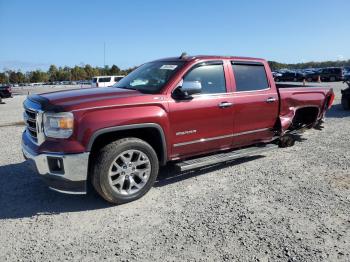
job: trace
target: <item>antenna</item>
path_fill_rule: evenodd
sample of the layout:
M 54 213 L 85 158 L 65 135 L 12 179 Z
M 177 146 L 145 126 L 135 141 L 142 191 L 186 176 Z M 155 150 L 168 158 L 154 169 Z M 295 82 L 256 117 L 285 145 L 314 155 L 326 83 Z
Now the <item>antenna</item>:
M 182 59 L 188 57 L 188 54 L 186 52 L 182 52 L 181 56 L 178 58 Z

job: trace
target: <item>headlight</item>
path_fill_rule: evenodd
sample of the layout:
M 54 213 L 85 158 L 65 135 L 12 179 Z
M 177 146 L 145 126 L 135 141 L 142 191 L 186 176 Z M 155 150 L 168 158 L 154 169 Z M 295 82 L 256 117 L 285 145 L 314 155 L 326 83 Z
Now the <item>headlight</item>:
M 44 113 L 44 130 L 45 134 L 47 137 L 58 138 L 67 138 L 71 136 L 73 132 L 74 118 L 73 114 L 70 112 L 64 112 L 60 113 Z

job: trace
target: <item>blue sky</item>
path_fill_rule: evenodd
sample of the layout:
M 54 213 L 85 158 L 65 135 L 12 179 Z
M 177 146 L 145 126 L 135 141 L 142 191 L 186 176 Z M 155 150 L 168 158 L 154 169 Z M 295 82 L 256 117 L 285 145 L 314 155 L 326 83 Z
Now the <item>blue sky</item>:
M 289 63 L 311 61 L 350 59 L 350 1 L 346 0 L 289 1 L 271 0 L 260 1 L 256 0 L 235 1 L 183 0 L 172 1 L 160 0 L 97 1 L 89 0 L 54 0 L 48 1 L 22 0 L 0 0 L 0 26 L 1 30 L 0 51 L 0 70 L 7 68 L 26 70 L 45 69 L 51 64 L 72 66 L 83 64 L 90 64 L 94 66 L 103 66 L 103 47 L 106 43 L 106 65 L 116 64 L 122 68 L 134 66 L 147 61 L 163 57 L 180 55 L 183 50 L 191 54 L 212 54 L 259 57 Z

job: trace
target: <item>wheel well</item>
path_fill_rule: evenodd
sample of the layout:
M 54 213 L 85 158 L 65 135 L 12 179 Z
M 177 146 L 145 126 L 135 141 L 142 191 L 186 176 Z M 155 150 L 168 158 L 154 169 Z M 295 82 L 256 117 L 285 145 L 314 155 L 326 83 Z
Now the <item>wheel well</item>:
M 113 131 L 101 134 L 94 140 L 90 150 L 91 154 L 90 154 L 93 158 L 97 152 L 103 147 L 108 144 L 116 140 L 127 137 L 133 137 L 138 138 L 145 141 L 151 145 L 157 154 L 157 156 L 161 164 L 165 164 L 166 160 L 166 150 L 162 136 L 161 132 L 157 128 L 149 127 L 144 127 L 146 128 L 141 128 L 121 130 Z
M 301 108 L 297 109 L 293 118 L 291 127 L 292 129 L 299 128 L 302 126 L 307 125 L 309 125 L 315 122 L 317 119 L 319 113 L 319 109 L 316 107 L 303 107 L 305 108 Z

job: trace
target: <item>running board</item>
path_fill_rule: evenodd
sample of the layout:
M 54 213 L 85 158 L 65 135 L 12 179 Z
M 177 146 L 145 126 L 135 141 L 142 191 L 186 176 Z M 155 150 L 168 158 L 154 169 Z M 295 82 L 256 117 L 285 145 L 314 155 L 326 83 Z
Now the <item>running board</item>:
M 227 153 L 221 153 L 204 157 L 186 160 L 174 164 L 175 168 L 181 171 L 185 171 L 189 170 L 203 167 L 232 160 L 240 158 L 254 155 L 258 155 L 264 152 L 274 149 L 278 148 L 278 145 L 272 144 L 265 144 L 267 145 L 250 147 L 242 149 L 231 151 Z

